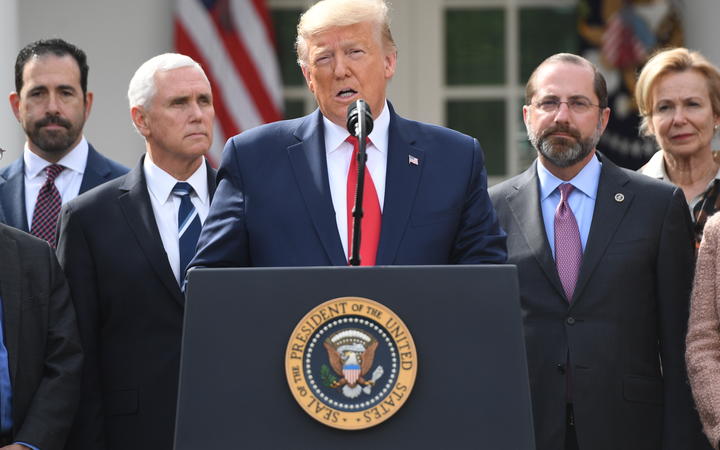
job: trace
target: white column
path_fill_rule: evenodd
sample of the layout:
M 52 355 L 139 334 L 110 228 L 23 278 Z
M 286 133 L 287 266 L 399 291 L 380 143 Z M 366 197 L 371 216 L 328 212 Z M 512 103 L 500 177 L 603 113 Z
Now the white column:
M 683 17 L 686 47 L 699 51 L 713 63 L 720 68 L 720 26 L 718 26 L 718 18 L 720 18 L 720 1 L 716 0 L 685 0 L 684 17 Z M 713 150 L 720 150 L 720 135 L 716 135 L 713 144 Z
M 2 0 L 3 6 L 3 11 L 0 15 L 0 67 L 3 67 L 0 71 L 0 147 L 7 150 L 3 158 L 0 162 L 0 167 L 6 166 L 22 154 L 23 136 L 21 129 L 10 108 L 8 98 L 9 93 L 15 90 L 14 85 L 14 65 L 18 50 L 18 0 Z
M 685 0 L 683 17 L 686 46 L 691 49 L 698 50 L 716 65 L 720 67 L 720 26 L 718 26 L 718 18 L 720 18 L 720 1 L 716 0 Z

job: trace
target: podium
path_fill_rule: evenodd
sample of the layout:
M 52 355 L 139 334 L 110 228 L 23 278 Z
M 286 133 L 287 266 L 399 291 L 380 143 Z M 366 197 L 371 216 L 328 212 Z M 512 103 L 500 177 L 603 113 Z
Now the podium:
M 210 448 L 245 449 L 379 450 L 384 449 L 448 449 L 531 450 L 535 449 L 525 349 L 515 267 L 510 265 L 484 266 L 430 266 L 194 269 L 188 276 L 188 281 L 174 450 L 196 450 Z M 341 297 L 364 297 L 383 304 L 402 319 L 412 335 L 417 351 L 418 363 L 416 383 L 403 407 L 393 416 L 375 427 L 352 431 L 330 428 L 306 414 L 293 397 L 285 375 L 285 351 L 294 328 L 309 311 L 325 301 Z

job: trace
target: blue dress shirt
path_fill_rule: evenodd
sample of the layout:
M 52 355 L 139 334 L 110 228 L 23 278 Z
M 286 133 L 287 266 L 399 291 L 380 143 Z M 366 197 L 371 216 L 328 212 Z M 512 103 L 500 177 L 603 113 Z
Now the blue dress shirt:
M 575 177 L 568 181 L 574 188 L 570 195 L 568 202 L 578 224 L 583 251 L 585 250 L 593 216 L 602 164 L 595 155 Z M 542 214 L 549 245 L 554 258 L 555 254 L 554 235 L 554 215 L 561 198 L 558 185 L 567 182 L 556 177 L 538 160 L 537 169 L 540 186 L 540 197 Z
M 4 323 L 2 299 L 0 296 L 0 432 L 5 433 L 11 432 L 13 424 L 12 417 L 12 390 L 9 369 L 9 362 L 7 349 L 4 343 Z M 38 448 L 23 442 L 16 442 L 34 450 L 39 450 Z

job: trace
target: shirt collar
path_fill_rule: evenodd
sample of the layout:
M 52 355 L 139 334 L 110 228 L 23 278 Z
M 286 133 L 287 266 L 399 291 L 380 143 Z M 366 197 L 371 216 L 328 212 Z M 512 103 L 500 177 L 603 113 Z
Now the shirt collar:
M 580 191 L 590 198 L 596 198 L 601 168 L 602 165 L 595 154 L 575 177 L 568 181 L 575 189 Z M 538 158 L 537 169 L 538 175 L 540 182 L 540 189 L 541 201 L 550 196 L 557 188 L 561 184 L 567 182 L 555 177 L 541 162 Z
M 89 149 L 88 141 L 83 136 L 78 144 L 56 163 L 82 175 L 86 166 Z M 25 169 L 25 176 L 29 179 L 39 176 L 46 167 L 52 164 L 31 151 L 26 141 L 24 148 L 23 157 Z
M 385 101 L 382 112 L 378 118 L 373 121 L 373 128 L 369 136 L 372 144 L 376 149 L 382 153 L 386 153 L 388 145 L 388 132 L 390 117 L 387 101 Z M 334 123 L 323 115 L 325 145 L 327 153 L 331 153 L 339 149 L 341 146 L 351 134 L 346 129 Z
M 180 181 L 176 179 L 154 163 L 148 154 L 146 154 L 143 163 L 143 169 L 149 191 L 161 204 L 165 204 L 169 199 L 175 184 Z M 208 201 L 207 172 L 207 168 L 205 158 L 202 158 L 201 164 L 198 168 L 185 182 L 189 183 L 192 187 L 199 200 L 204 204 Z
M 664 162 L 663 151 L 661 150 L 653 154 L 651 158 L 645 165 L 641 170 L 642 173 L 653 178 L 664 180 L 669 180 L 665 168 Z
M 665 168 L 663 151 L 660 150 L 653 154 L 651 158 L 640 170 L 643 174 L 657 179 L 664 180 L 669 182 L 670 180 Z M 720 179 L 720 167 L 715 175 L 714 179 Z M 715 180 L 710 180 L 711 185 Z

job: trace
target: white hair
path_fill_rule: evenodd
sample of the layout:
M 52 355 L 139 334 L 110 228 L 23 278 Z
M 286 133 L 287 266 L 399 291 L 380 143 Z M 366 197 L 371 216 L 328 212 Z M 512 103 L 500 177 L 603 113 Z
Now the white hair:
M 147 108 L 156 91 L 155 78 L 155 74 L 158 72 L 187 67 L 193 67 L 200 71 L 207 80 L 207 77 L 201 66 L 198 63 L 188 56 L 176 53 L 164 53 L 148 60 L 141 65 L 136 71 L 130 81 L 127 95 L 128 95 L 130 109 L 136 106 Z
M 330 28 L 347 26 L 370 21 L 378 27 L 379 37 L 386 51 L 393 52 L 397 51 L 390 29 L 389 7 L 384 0 L 321 0 L 308 9 L 301 17 L 297 28 L 296 49 L 298 58 L 297 62 L 301 67 L 307 64 L 308 50 L 307 41 L 310 37 L 323 32 Z

